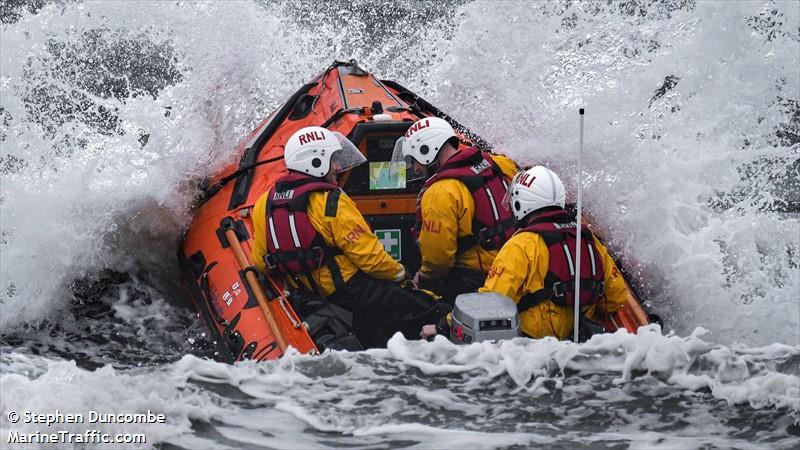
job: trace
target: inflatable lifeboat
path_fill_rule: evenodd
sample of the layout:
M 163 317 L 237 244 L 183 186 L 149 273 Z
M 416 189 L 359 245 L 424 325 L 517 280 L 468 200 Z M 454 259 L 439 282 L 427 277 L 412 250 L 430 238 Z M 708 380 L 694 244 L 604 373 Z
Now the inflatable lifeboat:
M 287 172 L 283 160 L 284 144 L 291 134 L 305 126 L 322 126 L 346 135 L 367 158 L 368 162 L 352 170 L 341 185 L 352 198 L 389 253 L 414 273 L 419 266 L 419 255 L 410 233 L 415 219 L 415 202 L 421 183 L 398 186 L 388 177 L 390 160 L 395 142 L 415 121 L 427 116 L 437 116 L 449 121 L 458 132 L 463 146 L 474 145 L 491 151 L 489 144 L 420 97 L 393 81 L 381 80 L 359 67 L 355 61 L 337 62 L 303 86 L 256 128 L 236 149 L 238 161 L 203 183 L 196 213 L 182 240 L 179 253 L 183 284 L 210 333 L 210 339 L 217 347 L 216 358 L 230 363 L 246 359 L 269 360 L 279 358 L 290 345 L 303 354 L 315 354 L 318 350 L 302 318 L 296 313 L 280 279 L 265 277 L 258 273 L 250 259 L 253 230 L 250 214 L 258 197 Z M 627 306 L 609 318 L 596 318 L 610 330 L 624 328 L 635 334 L 638 327 L 650 322 L 630 284 Z

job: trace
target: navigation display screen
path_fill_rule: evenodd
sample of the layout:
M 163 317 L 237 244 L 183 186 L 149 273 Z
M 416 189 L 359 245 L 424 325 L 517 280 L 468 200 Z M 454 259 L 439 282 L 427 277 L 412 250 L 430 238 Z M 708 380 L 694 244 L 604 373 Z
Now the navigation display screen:
M 406 186 L 406 168 L 404 164 L 397 164 L 393 165 L 388 161 L 377 161 L 379 162 L 369 161 L 369 186 L 370 190 L 396 189 L 404 189 Z

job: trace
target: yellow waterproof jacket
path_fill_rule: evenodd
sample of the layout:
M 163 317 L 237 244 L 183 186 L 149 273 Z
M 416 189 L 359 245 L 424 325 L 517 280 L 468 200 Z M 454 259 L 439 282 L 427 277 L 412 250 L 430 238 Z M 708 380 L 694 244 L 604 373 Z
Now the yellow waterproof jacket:
M 389 255 L 373 233 L 352 199 L 342 192 L 339 197 L 338 206 L 332 216 L 326 215 L 326 203 L 330 191 L 316 191 L 309 195 L 307 214 L 312 225 L 322 237 L 326 245 L 339 248 L 343 254 L 335 256 L 335 261 L 338 265 L 345 283 L 360 270 L 375 278 L 400 282 L 405 276 L 405 268 Z M 263 193 L 253 208 L 252 216 L 254 232 L 254 240 L 251 256 L 258 269 L 266 273 L 267 269 L 264 259 L 266 252 L 266 213 L 267 193 Z M 312 277 L 321 289 L 323 296 L 330 296 L 336 290 L 332 275 L 328 267 L 322 266 L 312 272 Z M 307 280 L 300 276 L 301 282 L 313 291 L 313 287 L 308 285 Z
M 516 234 L 503 245 L 495 259 L 484 285 L 478 292 L 495 292 L 506 296 L 518 303 L 523 296 L 538 291 L 544 287 L 544 280 L 549 267 L 549 254 L 547 245 L 540 235 L 530 232 L 521 232 Z M 573 307 L 559 306 L 548 299 L 520 314 L 521 332 L 535 339 L 553 335 L 561 340 L 573 335 Z M 595 245 L 604 265 L 605 296 L 595 305 L 584 307 L 583 311 L 588 317 L 592 317 L 596 311 L 611 313 L 621 309 L 627 297 L 627 290 L 625 283 L 604 245 L 595 237 Z
M 430 280 L 443 277 L 454 267 L 461 267 L 487 273 L 499 250 L 486 250 L 477 245 L 457 255 L 457 239 L 473 234 L 472 226 L 475 209 L 474 199 L 466 185 L 461 181 L 451 178 L 447 178 L 432 183 L 423 193 L 420 204 L 423 223 L 420 228 L 418 240 L 421 256 L 420 277 Z M 517 173 L 517 166 L 512 160 L 502 155 L 491 155 L 491 157 L 509 180 Z

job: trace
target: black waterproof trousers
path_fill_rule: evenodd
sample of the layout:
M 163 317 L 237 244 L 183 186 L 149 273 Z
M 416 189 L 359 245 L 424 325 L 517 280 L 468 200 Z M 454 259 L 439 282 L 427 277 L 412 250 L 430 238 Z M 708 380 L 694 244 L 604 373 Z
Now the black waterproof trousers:
M 451 306 L 441 301 L 436 301 L 427 294 L 410 287 L 410 282 L 404 288 L 392 282 L 372 278 L 363 272 L 359 272 L 346 282 L 343 288 L 339 288 L 327 300 L 353 313 L 353 332 L 365 348 L 385 347 L 390 337 L 399 331 L 408 339 L 419 339 L 419 333 L 423 325 L 437 323 L 441 317 L 450 312 Z
M 455 298 L 460 294 L 477 292 L 478 289 L 483 286 L 486 275 L 479 271 L 463 268 L 453 268 L 442 278 L 435 280 L 428 284 L 422 284 L 419 288 L 431 290 L 442 297 L 442 301 L 454 306 Z

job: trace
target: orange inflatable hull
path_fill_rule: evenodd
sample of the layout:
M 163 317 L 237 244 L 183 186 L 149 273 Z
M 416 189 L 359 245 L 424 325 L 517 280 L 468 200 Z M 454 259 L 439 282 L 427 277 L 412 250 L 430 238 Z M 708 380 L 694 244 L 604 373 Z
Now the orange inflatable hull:
M 294 311 L 279 280 L 269 278 L 254 282 L 256 274 L 250 257 L 253 232 L 250 214 L 257 198 L 286 173 L 283 157 L 283 145 L 291 134 L 306 126 L 322 126 L 346 135 L 365 155 L 370 162 L 353 170 L 340 183 L 356 203 L 374 230 L 379 229 L 399 259 L 413 271 L 420 264 L 408 231 L 413 223 L 416 194 L 420 186 L 395 187 L 377 186 L 373 176 L 391 156 L 394 142 L 414 121 L 427 116 L 440 116 L 451 122 L 458 131 L 464 145 L 477 145 L 488 150 L 488 144 L 430 104 L 396 83 L 378 79 L 352 62 L 336 62 L 323 73 L 305 85 L 259 125 L 236 149 L 238 160 L 204 184 L 200 203 L 180 246 L 179 256 L 185 288 L 203 319 L 217 348 L 216 358 L 230 363 L 244 359 L 267 360 L 279 358 L 289 345 L 302 353 L 316 353 L 317 349 L 302 320 Z M 624 328 L 632 332 L 649 321 L 633 291 L 629 289 L 628 305 L 620 312 L 602 320 L 610 330 Z

